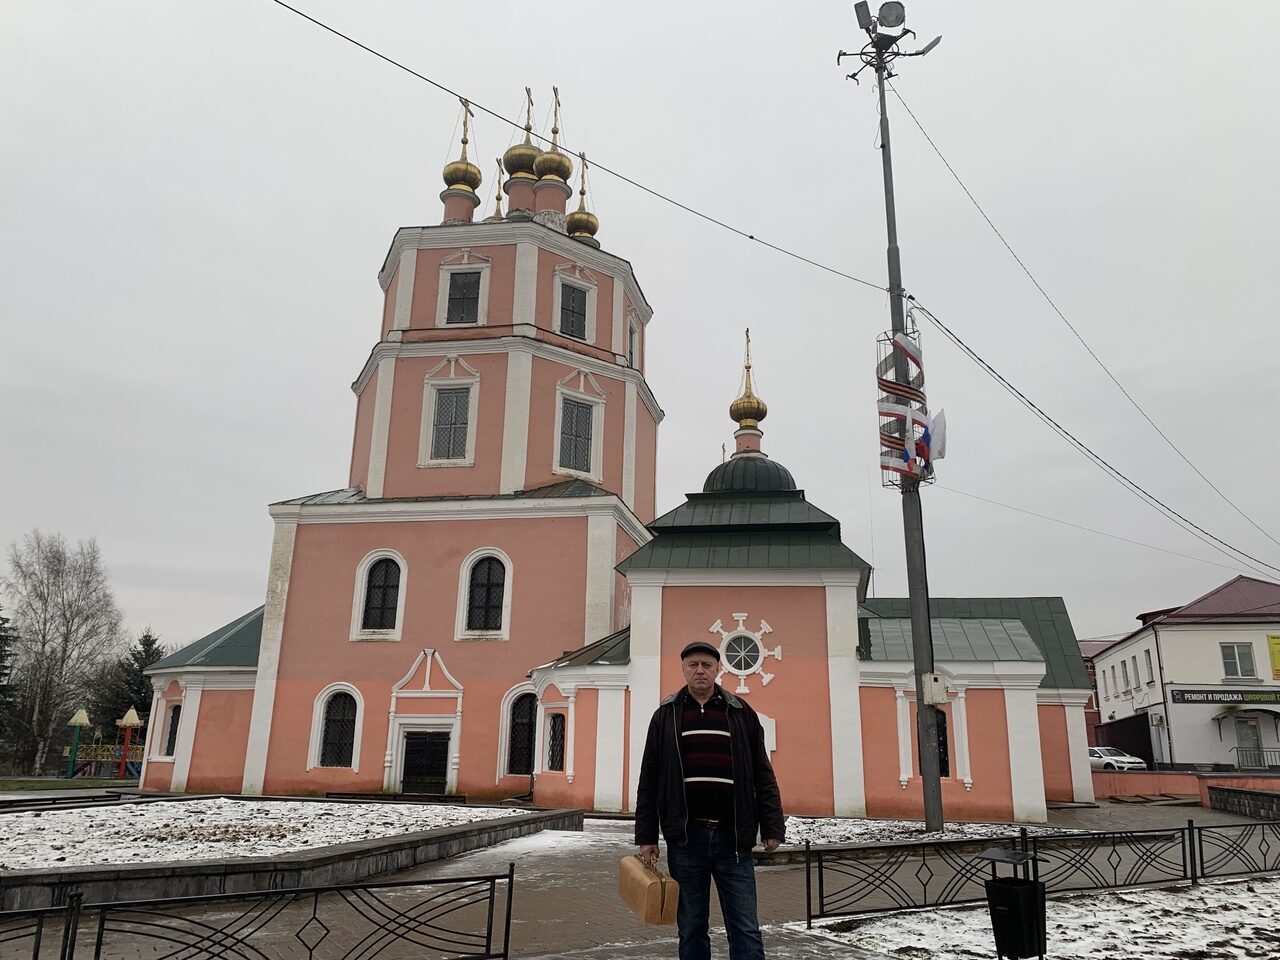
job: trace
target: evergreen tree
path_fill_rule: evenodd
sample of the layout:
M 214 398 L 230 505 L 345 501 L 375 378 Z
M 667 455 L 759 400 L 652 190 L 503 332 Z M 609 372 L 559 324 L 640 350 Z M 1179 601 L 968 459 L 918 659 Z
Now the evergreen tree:
M 153 699 L 151 680 L 143 674 L 145 670 L 164 656 L 165 651 L 149 626 L 140 635 L 124 656 L 105 665 L 95 683 L 96 691 L 90 716 L 94 723 L 109 729 L 117 719 L 122 718 L 131 705 L 146 724 Z

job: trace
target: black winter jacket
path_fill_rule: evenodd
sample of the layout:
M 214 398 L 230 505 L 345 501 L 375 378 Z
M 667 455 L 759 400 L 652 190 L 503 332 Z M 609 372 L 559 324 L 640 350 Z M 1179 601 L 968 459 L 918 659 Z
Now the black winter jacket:
M 635 838 L 637 845 L 658 844 L 659 827 L 668 844 L 682 845 L 687 842 L 687 811 L 680 747 L 681 724 L 687 687 L 664 699 L 651 719 L 640 769 L 637 798 Z M 758 833 L 764 839 L 784 840 L 785 823 L 778 786 L 764 743 L 763 730 L 756 712 L 740 699 L 717 686 L 726 703 L 734 776 L 734 811 L 738 853 L 746 854 L 756 845 Z

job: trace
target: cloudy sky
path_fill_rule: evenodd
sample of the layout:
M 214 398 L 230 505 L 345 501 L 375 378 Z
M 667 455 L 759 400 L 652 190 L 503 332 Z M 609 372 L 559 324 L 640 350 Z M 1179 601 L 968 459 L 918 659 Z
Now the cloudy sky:
M 6 9 L 0 40 L 0 543 L 36 527 L 100 541 L 131 630 L 151 624 L 171 646 L 188 642 L 261 602 L 271 532 L 267 502 L 345 485 L 355 400 L 349 388 L 377 335 L 381 293 L 374 278 L 397 226 L 439 222 L 440 166 L 455 153 L 456 101 L 265 0 L 47 0 Z M 984 208 L 1078 330 L 1175 443 L 1262 528 L 1280 538 L 1275 479 L 1277 189 L 1280 5 L 1254 0 L 1234 20 L 1212 21 L 1210 4 L 1181 2 L 1043 4 L 915 0 L 907 24 L 944 42 L 926 58 L 904 62 L 896 86 Z M 515 114 L 530 84 L 543 122 L 552 84 L 560 85 L 568 145 L 686 204 L 843 271 L 884 283 L 884 226 L 873 84 L 846 82 L 835 51 L 860 45 L 850 3 L 530 3 L 297 0 L 306 11 L 503 114 Z M 604 247 L 631 260 L 653 308 L 648 372 L 668 416 L 660 434 L 659 506 L 670 509 L 717 464 L 740 374 L 741 329 L 752 327 L 760 391 L 770 404 L 764 449 L 793 470 L 810 499 L 842 519 L 845 541 L 875 565 L 878 595 L 905 593 L 898 496 L 880 487 L 875 436 L 874 339 L 888 324 L 886 296 L 752 244 L 599 172 L 592 184 Z M 924 329 L 930 404 L 948 411 L 951 450 L 925 500 L 932 593 L 939 595 L 1063 595 L 1082 638 L 1126 630 L 1136 612 L 1188 600 L 1243 569 L 1161 518 L 1068 448 L 939 335 Z M 905 284 L 983 356 L 1103 455 L 1194 521 L 1277 566 L 1280 548 L 1234 512 L 1141 419 L 1026 279 L 903 111 L 891 98 Z M 1211 562 L 1173 556 L 976 501 L 960 491 Z M 501 153 L 512 131 L 481 115 L 474 140 L 480 159 Z

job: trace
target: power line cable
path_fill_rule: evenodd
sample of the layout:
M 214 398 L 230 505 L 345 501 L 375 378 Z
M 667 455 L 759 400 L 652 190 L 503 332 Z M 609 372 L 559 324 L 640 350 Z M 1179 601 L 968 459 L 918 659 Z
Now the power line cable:
M 1256 559 L 1205 530 L 1162 503 L 1088 448 L 1019 391 L 931 313 L 916 302 L 917 307 L 973 360 L 990 375 L 1072 444 L 1158 510 L 1178 520 L 1203 540 L 1207 537 L 1237 554 L 1278 573 L 1280 568 Z M 738 236 L 752 241 L 781 254 L 847 280 L 888 293 L 887 287 L 850 274 L 767 241 L 685 204 L 606 165 L 593 161 L 592 166 L 652 196 Z M 506 124 L 523 129 L 522 125 L 428 77 L 281 0 L 271 2 L 406 73 L 456 98 L 465 99 L 478 110 Z M 1238 558 L 1210 543 L 1219 552 L 1238 562 Z M 551 142 L 535 132 L 534 137 L 546 143 Z
M 887 292 L 887 286 L 845 272 L 763 239 L 753 234 L 690 206 L 654 188 L 648 186 L 592 158 L 591 167 L 608 174 L 658 199 L 703 220 L 783 255 L 834 275 L 877 290 Z M 282 0 L 269 1 L 393 66 L 454 97 L 467 100 L 474 108 L 504 123 L 523 129 L 523 125 L 516 122 L 442 84 L 398 61 L 374 49 Z M 549 139 L 534 132 L 533 137 L 550 145 Z M 578 152 L 563 144 L 562 150 L 575 156 Z
M 919 310 L 931 323 L 1005 389 L 1070 444 L 1106 473 L 1145 502 L 1170 519 L 1187 529 L 1214 549 L 1238 563 L 1244 563 L 1256 573 L 1264 573 L 1257 568 L 1261 566 L 1280 574 L 1280 568 L 1257 558 L 1211 533 L 1168 505 L 1134 481 L 1079 439 L 1005 378 L 989 363 L 929 310 L 909 295 L 908 300 L 914 310 Z
M 930 146 L 981 216 L 1042 297 L 1102 370 L 1134 408 L 1176 454 L 1228 505 L 1258 531 L 1279 547 L 1280 542 L 1248 515 L 1233 501 L 1183 452 L 1142 407 L 1070 321 L 1013 248 L 942 152 L 895 86 L 888 83 L 889 89 L 902 105 Z
M 1226 564 L 1204 558 L 1182 553 L 1054 517 L 1042 514 L 1023 508 L 984 497 L 941 484 L 936 484 L 934 488 L 996 506 L 1022 514 L 1112 539 L 1182 558 L 1200 562 L 1236 572 L 1240 572 L 1240 567 Z

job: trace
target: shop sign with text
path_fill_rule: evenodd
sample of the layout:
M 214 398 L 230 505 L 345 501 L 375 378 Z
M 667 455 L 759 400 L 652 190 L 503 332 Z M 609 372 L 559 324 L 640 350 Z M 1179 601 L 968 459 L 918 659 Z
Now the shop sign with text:
M 1177 689 L 1169 691 L 1172 703 L 1199 704 L 1271 704 L 1280 703 L 1280 690 L 1243 690 L 1221 689 Z

